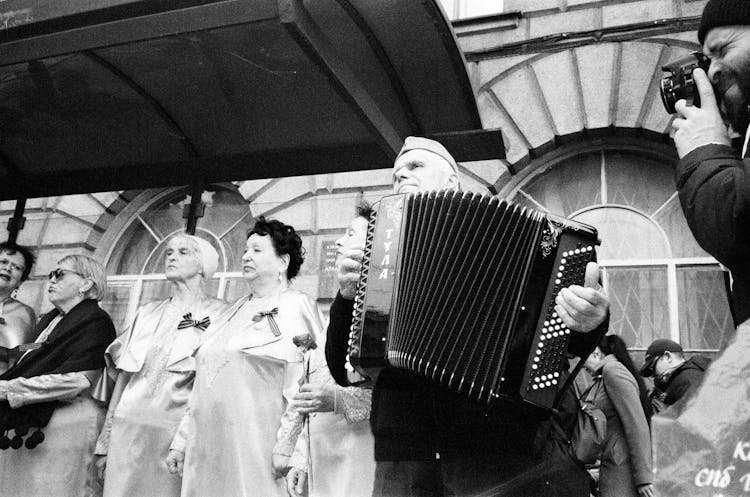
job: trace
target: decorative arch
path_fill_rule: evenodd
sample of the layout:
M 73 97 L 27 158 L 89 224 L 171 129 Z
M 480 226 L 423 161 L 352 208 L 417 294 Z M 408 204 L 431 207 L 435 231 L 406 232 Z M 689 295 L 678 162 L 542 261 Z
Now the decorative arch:
M 680 40 L 655 38 L 651 39 L 585 45 L 557 52 L 533 55 L 503 66 L 501 62 L 485 60 L 478 62 L 480 74 L 486 74 L 478 86 L 477 97 L 479 109 L 485 128 L 502 128 L 508 155 L 503 163 L 513 172 L 520 171 L 534 161 L 562 144 L 598 136 L 609 136 L 624 133 L 652 141 L 669 142 L 669 125 L 671 118 L 664 109 L 659 94 L 659 82 L 663 75 L 661 67 L 668 62 L 700 48 L 696 43 Z M 496 183 L 492 186 L 498 192 L 504 185 Z M 500 175 L 497 181 L 506 181 L 506 175 Z M 493 64 L 501 69 L 492 71 Z

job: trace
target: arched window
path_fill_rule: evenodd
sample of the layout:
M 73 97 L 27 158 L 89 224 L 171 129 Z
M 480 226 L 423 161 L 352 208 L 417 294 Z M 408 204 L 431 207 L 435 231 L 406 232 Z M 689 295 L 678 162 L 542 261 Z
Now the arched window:
M 170 292 L 169 285 L 164 276 L 163 261 L 168 241 L 172 236 L 184 232 L 186 222 L 183 212 L 190 201 L 188 189 L 169 189 L 156 194 L 152 191 L 140 195 L 147 201 L 133 202 L 133 212 L 122 217 L 123 226 L 121 230 L 113 229 L 113 238 L 106 258 L 110 294 L 104 305 L 112 315 L 117 327 L 121 329 L 139 306 L 150 301 L 166 298 Z M 208 291 L 212 295 L 232 301 L 246 292 L 239 269 L 247 230 L 252 227 L 254 220 L 247 201 L 237 191 L 227 187 L 215 186 L 213 191 L 204 192 L 202 199 L 205 205 L 203 215 L 199 220 L 195 234 L 210 242 L 220 255 L 219 268 L 208 285 Z
M 610 329 L 622 336 L 631 349 L 644 349 L 654 338 L 665 337 L 679 341 L 689 351 L 714 351 L 723 347 L 734 332 L 726 296 L 723 274 L 716 261 L 698 246 L 685 221 L 675 188 L 672 158 L 657 151 L 629 147 L 625 149 L 602 145 L 586 147 L 570 148 L 542 166 L 519 176 L 500 193 L 514 201 L 540 210 L 562 215 L 597 227 L 602 241 L 598 254 L 611 304 Z

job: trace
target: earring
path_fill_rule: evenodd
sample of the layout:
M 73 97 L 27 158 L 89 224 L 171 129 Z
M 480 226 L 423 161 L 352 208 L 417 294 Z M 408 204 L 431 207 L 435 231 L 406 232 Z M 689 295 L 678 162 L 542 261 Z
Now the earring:
M 280 283 L 283 282 L 283 271 L 279 271 L 278 278 L 278 280 Z

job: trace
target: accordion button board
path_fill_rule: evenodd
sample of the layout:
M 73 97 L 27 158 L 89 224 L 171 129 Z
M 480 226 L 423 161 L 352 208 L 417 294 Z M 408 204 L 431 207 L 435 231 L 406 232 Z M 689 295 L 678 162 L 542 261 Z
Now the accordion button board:
M 372 385 L 383 367 L 409 370 L 472 400 L 489 405 L 501 398 L 528 402 L 544 408 L 552 408 L 562 384 L 561 374 L 567 363 L 568 346 L 574 331 L 567 329 L 555 312 L 555 299 L 561 289 L 574 284 L 583 285 L 586 263 L 595 260 L 596 230 L 588 225 L 546 214 L 492 197 L 468 192 L 445 191 L 389 196 L 380 201 L 370 220 L 351 327 L 347 364 L 352 384 Z
M 526 366 L 520 393 L 521 397 L 528 401 L 541 406 L 552 407 L 561 383 L 560 371 L 566 366 L 568 345 L 570 340 L 571 330 L 567 328 L 555 311 L 555 299 L 560 290 L 572 285 L 580 285 L 584 280 L 587 263 L 594 260 L 594 246 L 577 246 L 559 247 L 554 265 L 553 283 L 544 299 L 546 304 L 536 326 L 531 349 L 531 359 Z M 566 240 L 570 246 L 572 240 Z

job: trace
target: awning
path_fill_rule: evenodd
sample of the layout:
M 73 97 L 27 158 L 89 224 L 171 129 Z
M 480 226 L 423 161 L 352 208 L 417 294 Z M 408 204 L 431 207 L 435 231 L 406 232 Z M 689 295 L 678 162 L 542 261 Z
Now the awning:
M 460 161 L 501 158 L 505 155 L 499 130 L 483 131 L 465 64 L 448 21 L 434 0 L 172 0 L 82 0 L 77 2 L 5 0 L 0 6 L 0 16 L 6 28 L 0 32 L 0 199 L 30 197 L 300 175 L 390 167 L 404 137 L 412 134 L 440 138 Z

